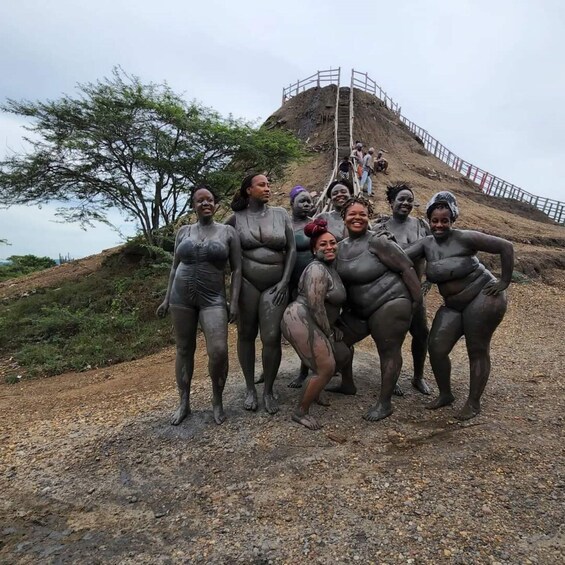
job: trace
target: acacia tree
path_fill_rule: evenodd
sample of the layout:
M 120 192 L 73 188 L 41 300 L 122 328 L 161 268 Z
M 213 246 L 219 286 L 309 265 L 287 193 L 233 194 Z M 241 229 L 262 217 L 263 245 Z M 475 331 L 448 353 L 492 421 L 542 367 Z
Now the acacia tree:
M 147 241 L 152 244 L 156 229 L 174 222 L 189 210 L 191 189 L 204 182 L 224 194 L 233 190 L 243 175 L 253 169 L 277 176 L 282 174 L 286 165 L 301 155 L 300 142 L 289 132 L 254 127 L 252 123 L 230 117 L 224 119 L 216 112 L 195 102 L 187 103 L 165 84 L 144 83 L 116 67 L 111 77 L 78 86 L 78 97 L 65 96 L 55 101 L 37 102 L 7 100 L 0 108 L 4 111 L 33 119 L 27 129 L 37 135 L 26 140 L 32 145 L 29 152 L 10 156 L 0 164 L 0 203 L 6 205 L 60 202 L 58 213 L 65 219 L 90 226 L 93 220 L 109 223 L 106 214 L 110 208 L 117 208 L 138 224 Z

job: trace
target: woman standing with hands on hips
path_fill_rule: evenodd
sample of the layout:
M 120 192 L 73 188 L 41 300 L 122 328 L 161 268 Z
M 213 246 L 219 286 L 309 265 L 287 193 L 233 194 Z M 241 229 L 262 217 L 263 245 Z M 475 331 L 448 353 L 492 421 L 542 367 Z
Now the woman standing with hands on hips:
M 238 316 L 238 303 L 241 284 L 241 253 L 239 239 L 233 227 L 213 222 L 217 201 L 210 189 L 203 187 L 195 190 L 192 197 L 193 207 L 198 219 L 196 224 L 182 226 L 178 231 L 175 239 L 174 258 L 165 299 L 157 310 L 158 317 L 164 317 L 170 309 L 175 333 L 176 345 L 175 373 L 180 399 L 179 407 L 171 419 L 171 424 L 178 425 L 190 414 L 190 390 L 193 373 L 197 330 L 199 322 L 205 335 L 208 357 L 208 367 L 213 389 L 213 412 L 216 423 L 221 424 L 225 419 L 222 396 L 228 372 L 228 355 L 227 336 L 228 314 L 225 293 L 225 268 L 229 259 L 231 271 L 231 297 L 229 311 L 229 322 L 235 322 Z
M 251 174 L 244 179 L 231 204 L 234 213 L 226 223 L 235 228 L 240 240 L 242 252 L 242 283 L 238 323 L 238 357 L 245 377 L 247 392 L 243 407 L 248 410 L 257 410 L 258 404 L 254 379 L 255 361 L 255 340 L 259 331 L 263 347 L 262 358 L 264 385 L 264 405 L 267 412 L 273 414 L 279 410 L 273 391 L 273 385 L 281 362 L 281 337 L 280 322 L 288 301 L 288 286 L 296 258 L 296 249 L 293 229 L 288 213 L 282 207 L 269 207 L 270 183 L 264 174 Z

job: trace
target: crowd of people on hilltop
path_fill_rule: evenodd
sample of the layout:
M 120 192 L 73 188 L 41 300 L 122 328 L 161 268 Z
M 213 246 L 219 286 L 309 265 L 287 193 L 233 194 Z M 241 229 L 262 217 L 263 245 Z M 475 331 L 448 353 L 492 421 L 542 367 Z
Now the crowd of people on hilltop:
M 320 429 L 321 423 L 309 412 L 313 403 L 325 404 L 323 390 L 352 395 L 356 393 L 352 364 L 355 343 L 371 335 L 380 359 L 381 385 L 379 400 L 365 415 L 366 420 L 377 421 L 392 414 L 392 395 L 401 393 L 397 385 L 402 365 L 401 347 L 407 333 L 412 333 L 413 386 L 423 394 L 431 393 L 423 375 L 427 352 L 440 394 L 427 407 L 434 410 L 452 403 L 450 351 L 461 336 L 465 336 L 470 366 L 470 387 L 467 401 L 456 417 L 469 420 L 480 412 L 480 400 L 490 375 L 490 341 L 506 310 L 506 291 L 513 271 L 513 246 L 504 239 L 454 227 L 460 211 L 454 194 L 446 191 L 436 193 L 426 206 L 426 220 L 412 217 L 415 190 L 406 183 L 390 183 L 385 194 L 392 214 L 372 224 L 373 206 L 369 199 L 355 194 L 349 179 L 337 179 L 326 189 L 333 209 L 315 216 L 311 193 L 299 185 L 290 191 L 290 216 L 284 207 L 269 207 L 271 192 L 269 180 L 264 174 L 251 174 L 244 179 L 231 204 L 233 214 L 224 225 L 213 221 L 219 200 L 210 187 L 198 187 L 192 196 L 197 222 L 180 228 L 176 235 L 174 258 L 165 299 L 156 311 L 160 317 L 171 311 L 177 346 L 175 372 L 181 402 L 170 423 L 177 425 L 190 414 L 190 392 L 198 325 L 202 328 L 206 342 L 213 395 L 212 400 L 214 419 L 219 424 L 225 420 L 222 395 L 228 372 L 228 322 L 238 322 L 237 353 L 246 384 L 245 410 L 258 410 L 257 382 L 264 381 L 263 402 L 266 411 L 273 415 L 280 409 L 273 386 L 281 363 L 281 335 L 287 339 L 302 361 L 299 375 L 288 386 L 305 389 L 291 418 L 309 429 Z M 423 297 L 431 284 L 436 284 L 444 300 L 429 331 Z M 501 277 L 498 281 L 477 259 L 478 251 L 499 254 L 501 261 Z M 262 376 L 255 381 L 256 339 L 259 334 L 262 342 Z M 228 263 L 231 271 L 230 300 L 225 299 L 225 270 Z M 340 375 L 338 384 L 329 386 L 336 372 Z
M 385 150 L 380 149 L 375 157 L 375 149 L 370 146 L 366 152 L 364 149 L 364 144 L 360 141 L 356 141 L 351 154 L 343 156 L 338 166 L 338 178 L 352 181 L 355 174 L 359 181 L 362 192 L 371 198 L 372 194 L 372 175 L 380 172 L 388 176 L 388 161 L 384 157 Z

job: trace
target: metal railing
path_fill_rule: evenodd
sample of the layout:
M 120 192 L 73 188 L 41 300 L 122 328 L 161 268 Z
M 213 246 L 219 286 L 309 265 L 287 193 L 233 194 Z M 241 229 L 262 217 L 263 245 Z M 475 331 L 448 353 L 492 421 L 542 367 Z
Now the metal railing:
M 511 199 L 524 202 L 539 209 L 558 224 L 565 225 L 565 203 L 554 199 L 534 195 L 484 170 L 461 158 L 451 151 L 422 128 L 401 114 L 401 107 L 379 86 L 365 73 L 352 70 L 351 85 L 352 97 L 354 87 L 373 95 L 380 99 L 387 108 L 395 113 L 400 121 L 420 140 L 426 150 L 443 162 L 476 184 L 482 192 L 491 196 Z
M 311 76 L 304 79 L 299 80 L 295 83 L 283 88 L 282 95 L 282 105 L 284 103 L 293 97 L 309 88 L 332 84 L 337 84 L 339 91 L 340 77 L 340 66 L 336 69 L 331 69 L 318 71 Z

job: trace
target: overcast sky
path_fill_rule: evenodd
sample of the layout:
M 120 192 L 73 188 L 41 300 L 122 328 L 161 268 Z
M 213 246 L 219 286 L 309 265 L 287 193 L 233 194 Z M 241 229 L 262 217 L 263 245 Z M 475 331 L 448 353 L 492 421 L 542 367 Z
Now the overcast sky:
M 90 82 L 109 74 L 115 64 L 147 81 L 167 81 L 174 90 L 226 114 L 252 119 L 265 119 L 280 106 L 281 88 L 320 69 L 341 66 L 345 75 L 341 85 L 347 85 L 351 68 L 367 73 L 401 105 L 403 114 L 430 132 L 456 154 L 534 194 L 565 200 L 563 169 L 565 162 L 565 63 L 565 3 L 560 0 L 419 0 L 358 2 L 294 0 L 274 1 L 99 0 L 88 2 L 65 0 L 3 0 L 0 9 L 0 99 L 42 99 L 73 93 L 77 82 Z M 85 232 L 76 226 L 54 223 L 52 207 L 0 210 L 0 239 L 7 238 L 13 245 L 0 248 L 0 257 L 28 253 L 57 257 L 58 253 L 78 258 L 119 243 L 119 236 L 104 226 Z M 25 148 L 21 140 L 23 121 L 0 113 L 0 157 Z M 132 232 L 130 223 L 121 230 Z

